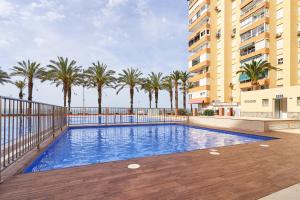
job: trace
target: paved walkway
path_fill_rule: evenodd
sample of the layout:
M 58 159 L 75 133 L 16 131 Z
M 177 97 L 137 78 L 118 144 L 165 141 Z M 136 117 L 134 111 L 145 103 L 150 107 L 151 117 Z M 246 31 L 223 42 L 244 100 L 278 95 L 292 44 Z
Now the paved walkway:
M 279 132 L 290 133 L 295 134 L 300 134 L 300 129 L 283 129 L 281 130 L 276 131 Z
M 260 199 L 258 200 L 299 200 L 300 198 L 300 183 L 298 184 L 297 184 L 282 190 Z
M 212 200 L 256 200 L 300 182 L 299 168 L 300 164 L 300 135 L 273 132 L 261 134 L 280 138 L 275 140 L 216 148 L 219 155 L 216 151 L 208 149 L 182 153 L 114 162 L 36 173 L 17 175 L 0 184 L 0 200 L 37 199 L 103 199 L 107 200 L 120 199 L 124 200 L 131 199 L 155 200 L 159 199 L 170 200 L 195 200 L 199 199 Z M 142 167 L 133 171 L 127 168 L 128 164 L 139 163 Z

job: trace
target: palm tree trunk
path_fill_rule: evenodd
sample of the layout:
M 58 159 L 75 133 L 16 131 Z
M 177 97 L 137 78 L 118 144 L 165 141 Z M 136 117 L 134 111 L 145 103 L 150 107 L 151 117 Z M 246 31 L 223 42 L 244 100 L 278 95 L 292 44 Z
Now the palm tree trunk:
M 172 89 L 169 93 L 170 101 L 170 107 L 172 111 L 173 109 L 173 92 Z
M 133 114 L 133 105 L 134 91 L 134 87 L 130 87 L 130 114 Z
M 19 99 L 23 99 L 23 90 L 21 88 L 19 94 Z
M 178 83 L 179 82 L 175 81 L 175 113 L 177 116 L 178 112 Z
M 183 88 L 183 105 L 185 111 L 186 109 L 186 98 L 187 92 L 186 83 L 184 83 Z
M 158 89 L 156 89 L 155 92 L 155 105 L 157 109 L 158 107 Z
M 100 86 L 98 86 L 98 114 L 101 114 L 102 112 L 102 87 Z
M 258 81 L 254 81 L 250 84 L 252 85 L 252 90 L 258 90 L 259 85 Z
M 67 95 L 67 87 L 65 84 L 63 87 L 63 94 L 64 98 L 63 96 L 64 100 L 64 107 L 66 107 Z
M 31 116 L 32 113 L 32 105 L 31 101 L 32 101 L 33 81 L 34 80 L 30 79 L 28 81 L 28 100 L 29 102 L 28 115 Z M 28 131 L 31 132 L 32 128 L 31 129 L 32 125 L 32 121 L 31 117 L 30 118 L 29 116 L 28 125 Z
M 150 90 L 148 94 L 149 100 L 149 106 L 151 110 L 152 107 L 152 92 Z
M 33 79 L 29 80 L 28 85 L 28 101 L 32 101 L 33 91 L 33 80 L 31 80 Z
M 71 110 L 71 103 L 72 93 L 72 89 L 70 85 L 68 88 L 68 107 L 69 113 Z

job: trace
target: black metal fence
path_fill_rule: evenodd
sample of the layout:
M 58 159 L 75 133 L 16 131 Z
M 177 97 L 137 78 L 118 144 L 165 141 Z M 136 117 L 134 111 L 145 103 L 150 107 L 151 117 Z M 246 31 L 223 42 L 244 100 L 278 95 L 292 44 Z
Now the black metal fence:
M 127 108 L 103 108 L 100 110 L 96 107 L 74 107 L 69 110 L 63 107 L 35 102 L 5 97 L 0 97 L 0 183 L 1 181 L 1 172 L 11 164 L 21 157 L 26 153 L 34 148 L 39 148 L 39 145 L 45 140 L 51 136 L 55 137 L 55 133 L 69 126 L 100 125 L 127 124 L 165 123 L 184 122 L 188 119 L 186 116 L 175 115 L 175 110 L 163 108 L 159 109 L 135 108 L 131 110 Z
M 15 162 L 16 160 L 35 147 L 39 148 L 40 143 L 59 130 L 66 126 L 67 122 L 65 114 L 65 109 L 62 107 L 40 103 L 4 97 L 0 97 L 0 181 L 1 179 L 1 171 L 11 164 Z
M 132 110 L 128 108 L 119 108 L 105 107 L 100 110 L 96 107 L 74 107 L 70 109 L 68 117 L 68 126 L 79 125 L 89 125 L 93 124 L 98 125 L 127 124 L 134 124 L 157 123 L 164 123 L 181 122 L 185 122 L 188 118 L 185 116 L 175 115 L 175 109 L 171 109 L 161 108 L 157 109 L 141 108 L 135 108 Z

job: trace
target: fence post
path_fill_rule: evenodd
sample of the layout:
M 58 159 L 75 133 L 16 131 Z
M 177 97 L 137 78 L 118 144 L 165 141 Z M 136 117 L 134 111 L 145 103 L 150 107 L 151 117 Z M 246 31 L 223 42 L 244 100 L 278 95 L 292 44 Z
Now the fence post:
M 2 133 L 3 135 L 2 130 L 2 97 L 0 97 L 0 185 L 3 181 L 2 180 Z M 4 161 L 5 163 L 5 160 Z
M 41 122 L 40 115 L 40 103 L 38 103 L 38 125 L 37 129 L 38 135 L 37 148 L 39 151 L 40 147 L 40 120 Z
M 165 124 L 166 120 L 165 118 L 166 116 L 165 108 L 163 109 L 164 121 Z
M 55 108 L 56 107 L 52 106 L 52 126 L 53 136 L 53 140 L 55 137 Z

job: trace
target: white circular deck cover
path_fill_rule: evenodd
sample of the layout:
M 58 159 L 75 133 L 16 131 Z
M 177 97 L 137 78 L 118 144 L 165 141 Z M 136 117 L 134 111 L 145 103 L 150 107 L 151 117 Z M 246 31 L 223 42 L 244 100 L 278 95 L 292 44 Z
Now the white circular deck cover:
M 140 168 L 140 165 L 138 164 L 129 164 L 128 167 L 130 169 L 136 169 Z

